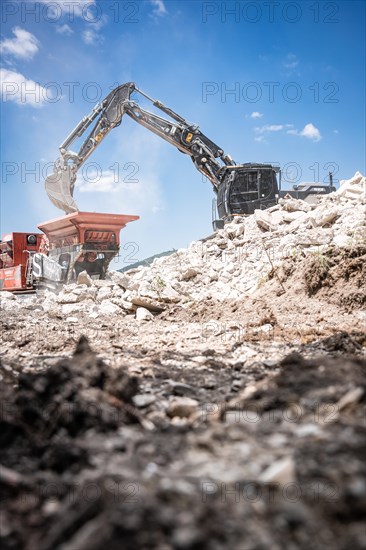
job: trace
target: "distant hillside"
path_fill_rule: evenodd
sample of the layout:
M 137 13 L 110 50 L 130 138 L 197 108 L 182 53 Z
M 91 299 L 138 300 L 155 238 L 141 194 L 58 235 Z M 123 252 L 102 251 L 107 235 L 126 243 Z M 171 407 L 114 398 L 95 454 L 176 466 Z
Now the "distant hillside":
M 127 266 L 120 269 L 117 271 L 124 272 L 125 272 L 129 270 L 134 269 L 142 265 L 143 266 L 147 266 L 151 265 L 154 259 L 159 258 L 164 256 L 168 256 L 176 252 L 176 248 L 171 250 L 162 252 L 132 264 L 127 265 Z

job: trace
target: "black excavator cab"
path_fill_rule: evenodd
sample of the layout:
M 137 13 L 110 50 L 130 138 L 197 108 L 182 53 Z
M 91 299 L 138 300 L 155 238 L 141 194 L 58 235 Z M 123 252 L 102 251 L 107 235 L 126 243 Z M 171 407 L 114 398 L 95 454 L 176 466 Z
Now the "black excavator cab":
M 229 221 L 233 216 L 238 215 L 252 214 L 257 209 L 264 209 L 276 204 L 279 194 L 279 186 L 277 180 L 277 175 L 280 169 L 270 164 L 258 164 L 248 163 L 246 164 L 224 167 L 222 174 L 222 182 L 218 189 L 217 196 L 217 208 L 219 220 Z
M 213 226 L 214 230 L 222 228 L 225 222 L 231 221 L 233 217 L 253 214 L 255 210 L 268 208 L 276 204 L 279 198 L 287 196 L 305 200 L 313 199 L 317 196 L 330 193 L 337 189 L 333 186 L 331 173 L 329 185 L 313 183 L 295 186 L 290 190 L 281 190 L 281 173 L 279 167 L 269 164 L 262 164 L 249 163 L 241 165 L 227 166 L 221 170 L 222 183 L 218 186 L 216 204 L 213 210 Z

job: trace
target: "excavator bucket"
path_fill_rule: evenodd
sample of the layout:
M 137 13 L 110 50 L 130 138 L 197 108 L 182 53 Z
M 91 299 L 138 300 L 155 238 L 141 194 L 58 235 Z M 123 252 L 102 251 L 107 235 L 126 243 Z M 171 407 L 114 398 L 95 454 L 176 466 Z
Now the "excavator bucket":
M 74 187 L 75 177 L 69 166 L 63 169 L 59 168 L 51 175 L 46 178 L 45 183 L 45 188 L 49 198 L 54 205 L 66 213 L 71 213 L 76 212 L 79 210 L 77 205 L 72 196 Z
M 84 117 L 60 146 L 61 157 L 56 160 L 54 167 L 53 174 L 47 177 L 45 181 L 45 189 L 52 203 L 67 214 L 79 211 L 76 203 L 73 198 L 73 193 L 76 176 L 77 171 L 81 165 L 90 155 L 109 131 L 120 124 L 125 110 L 125 104 L 135 89 L 135 84 L 130 82 L 120 86 L 110 92 L 103 102 L 97 105 L 88 116 Z M 78 154 L 70 153 L 68 148 L 74 140 L 82 135 L 89 126 L 96 118 L 97 120 L 89 135 L 84 142 Z

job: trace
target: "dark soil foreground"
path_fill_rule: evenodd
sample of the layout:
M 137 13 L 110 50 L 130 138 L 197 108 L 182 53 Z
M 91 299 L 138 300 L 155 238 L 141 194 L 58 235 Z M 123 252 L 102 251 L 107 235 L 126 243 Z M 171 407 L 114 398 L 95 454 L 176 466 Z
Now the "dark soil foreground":
M 16 364 L 6 368 L 1 386 L 0 483 L 2 492 L 1 541 L 3 550 L 205 549 L 212 550 L 342 549 L 346 550 L 366 548 L 364 513 L 366 509 L 364 412 L 366 399 L 365 374 L 366 361 L 361 357 L 366 334 L 343 332 L 313 343 L 311 358 L 304 343 L 301 353 L 291 353 L 281 360 L 235 362 L 229 367 L 215 358 L 214 351 L 206 350 L 206 367 L 186 365 L 186 357 L 176 354 L 169 365 L 153 356 L 148 360 L 144 357 L 144 378 L 139 381 L 122 367 L 104 362 L 94 354 L 85 338 L 81 338 L 72 357 L 63 359 L 46 368 L 33 362 L 33 372 L 21 372 L 15 377 Z M 179 397 L 181 410 L 165 406 L 171 396 Z M 139 402 L 133 398 L 138 394 L 144 396 Z
M 365 247 L 345 252 L 331 249 L 328 254 L 294 258 L 275 268 L 255 293 L 240 301 L 197 300 L 188 307 L 173 303 L 149 322 L 135 320 L 135 313 L 91 318 L 81 309 L 73 317 L 50 315 L 42 306 L 42 300 L 21 299 L 20 306 L 12 299 L 1 313 L 2 347 L 0 369 L 0 429 L 1 547 L 7 550 L 309 550 L 355 550 L 366 548 L 365 433 L 366 374 Z

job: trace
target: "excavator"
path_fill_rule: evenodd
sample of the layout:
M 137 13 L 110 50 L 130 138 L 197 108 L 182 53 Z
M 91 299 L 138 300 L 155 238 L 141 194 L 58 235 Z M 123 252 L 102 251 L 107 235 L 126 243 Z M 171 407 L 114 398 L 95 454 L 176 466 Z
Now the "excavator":
M 220 147 L 199 130 L 198 125 L 189 122 L 161 102 L 150 97 L 131 81 L 115 88 L 81 120 L 59 147 L 60 155 L 53 165 L 53 173 L 45 179 L 45 189 L 52 203 L 64 212 L 65 216 L 37 225 L 42 234 L 14 233 L 6 235 L 0 243 L 0 290 L 27 291 L 42 287 L 57 289 L 64 284 L 76 281 L 82 272 L 95 279 L 104 279 L 111 260 L 119 253 L 119 233 L 130 221 L 138 220 L 136 216 L 80 212 L 73 196 L 78 170 L 109 133 L 121 124 L 123 116 L 127 115 L 135 121 L 174 146 L 182 153 L 189 155 L 198 171 L 211 182 L 216 198 L 213 226 L 216 231 L 234 217 L 251 214 L 257 209 L 265 209 L 276 204 L 279 198 L 287 195 L 306 200 L 335 191 L 330 173 L 330 185 L 315 183 L 298 185 L 291 190 L 281 190 L 281 172 L 279 167 L 269 164 L 250 163 L 238 164 Z M 132 94 L 139 94 L 149 101 L 169 119 L 143 109 L 136 100 L 131 99 Z M 73 152 L 69 147 L 78 139 L 91 127 L 78 152 Z
M 60 156 L 54 164 L 53 174 L 46 178 L 45 187 L 50 199 L 55 205 L 66 213 L 76 212 L 78 208 L 73 198 L 73 194 L 78 171 L 81 166 L 109 133 L 113 129 L 120 125 L 125 114 L 135 121 L 174 146 L 182 153 L 189 155 L 195 166 L 211 183 L 217 198 L 218 220 L 214 220 L 217 226 L 229 221 L 236 215 L 252 214 L 256 209 L 264 209 L 276 204 L 278 198 L 287 194 L 297 198 L 306 199 L 310 196 L 324 194 L 335 191 L 331 180 L 330 185 L 312 184 L 299 185 L 288 191 L 281 191 L 277 176 L 280 172 L 279 167 L 268 164 L 238 164 L 221 148 L 200 131 L 198 125 L 190 123 L 159 101 L 153 99 L 136 87 L 135 83 L 129 82 L 117 87 L 108 94 L 106 98 L 81 120 L 60 146 Z M 133 93 L 139 94 L 151 102 L 153 106 L 173 120 L 166 119 L 144 109 L 135 101 L 130 98 Z M 94 126 L 87 136 L 78 153 L 73 152 L 69 149 L 73 142 L 82 135 L 94 121 Z

